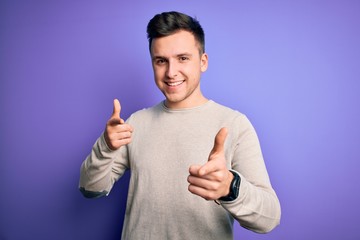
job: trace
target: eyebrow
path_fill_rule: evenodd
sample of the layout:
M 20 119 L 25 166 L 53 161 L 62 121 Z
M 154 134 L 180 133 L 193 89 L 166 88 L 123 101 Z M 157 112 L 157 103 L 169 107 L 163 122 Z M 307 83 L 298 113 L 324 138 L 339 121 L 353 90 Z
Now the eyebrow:
M 167 59 L 169 58 L 160 55 L 156 55 L 152 57 L 152 60 L 161 59 Z M 176 57 L 188 56 L 189 57 L 193 55 L 190 53 L 184 52 L 186 53 L 181 53 L 176 55 Z

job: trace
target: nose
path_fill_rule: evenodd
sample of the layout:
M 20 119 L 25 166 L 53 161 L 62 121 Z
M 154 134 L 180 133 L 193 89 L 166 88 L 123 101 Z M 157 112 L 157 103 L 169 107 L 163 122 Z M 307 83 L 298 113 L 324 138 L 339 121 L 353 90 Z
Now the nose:
M 178 74 L 178 68 L 177 63 L 173 61 L 169 61 L 168 63 L 167 70 L 167 77 L 171 79 L 176 77 Z

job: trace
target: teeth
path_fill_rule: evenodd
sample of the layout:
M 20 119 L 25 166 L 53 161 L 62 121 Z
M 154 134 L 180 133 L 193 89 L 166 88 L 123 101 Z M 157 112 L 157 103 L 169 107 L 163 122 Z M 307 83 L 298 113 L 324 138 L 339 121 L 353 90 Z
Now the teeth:
M 178 82 L 170 82 L 172 83 L 168 82 L 167 84 L 170 86 L 175 86 L 179 85 L 184 81 L 180 81 Z

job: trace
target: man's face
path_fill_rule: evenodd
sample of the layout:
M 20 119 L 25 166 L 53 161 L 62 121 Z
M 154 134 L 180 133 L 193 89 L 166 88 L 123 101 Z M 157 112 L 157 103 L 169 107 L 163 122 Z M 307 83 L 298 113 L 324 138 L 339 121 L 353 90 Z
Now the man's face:
M 180 31 L 168 36 L 154 39 L 153 40 L 151 46 L 151 55 L 155 81 L 158 87 L 166 97 L 166 101 L 165 103 L 168 108 L 185 108 L 194 107 L 203 104 L 206 100 L 203 96 L 200 89 L 200 81 L 201 73 L 207 70 L 208 62 L 208 58 L 205 53 L 200 56 L 199 46 L 194 37 L 189 31 Z

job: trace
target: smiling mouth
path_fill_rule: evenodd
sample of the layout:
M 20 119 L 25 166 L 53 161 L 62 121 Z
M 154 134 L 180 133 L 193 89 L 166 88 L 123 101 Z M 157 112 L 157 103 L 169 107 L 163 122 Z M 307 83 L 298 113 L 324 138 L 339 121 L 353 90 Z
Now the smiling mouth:
M 177 86 L 183 83 L 184 81 L 183 79 L 182 81 L 170 82 L 166 82 L 166 85 L 173 87 Z

